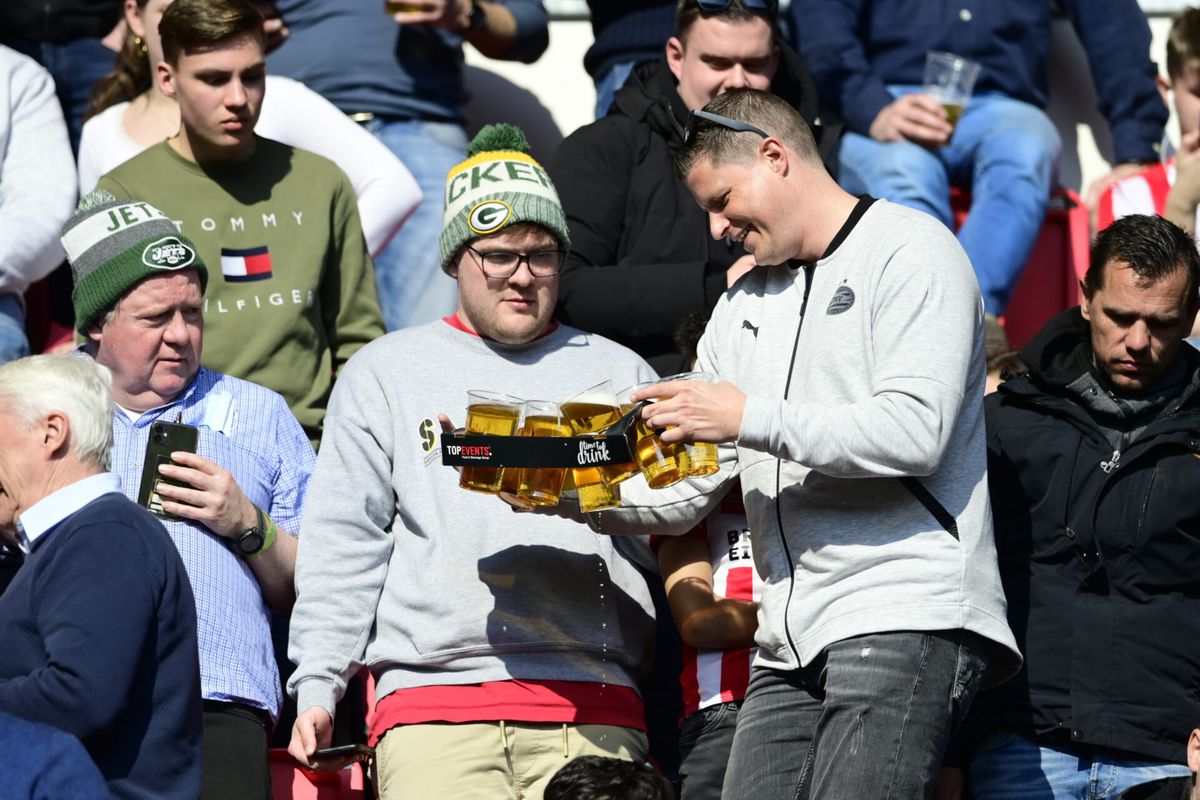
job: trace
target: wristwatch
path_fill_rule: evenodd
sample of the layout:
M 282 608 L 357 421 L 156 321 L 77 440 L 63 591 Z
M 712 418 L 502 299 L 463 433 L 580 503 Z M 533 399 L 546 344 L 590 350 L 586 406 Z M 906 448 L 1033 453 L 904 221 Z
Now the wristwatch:
M 244 557 L 253 556 L 263 550 L 267 540 L 266 524 L 262 510 L 255 506 L 256 518 L 256 524 L 239 535 L 235 541 L 235 546 L 238 553 Z
M 487 16 L 481 5 L 477 2 L 473 2 L 468 17 L 468 31 L 476 31 L 485 28 L 487 24 Z

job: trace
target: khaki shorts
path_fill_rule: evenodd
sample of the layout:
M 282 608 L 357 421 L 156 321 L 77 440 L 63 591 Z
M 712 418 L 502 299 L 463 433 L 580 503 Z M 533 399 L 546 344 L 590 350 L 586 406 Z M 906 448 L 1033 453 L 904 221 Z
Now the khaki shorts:
M 542 723 L 486 722 L 482 723 L 433 723 L 398 726 L 388 731 L 376 747 L 376 786 L 380 800 L 464 800 L 475 797 L 484 800 L 541 800 L 547 783 L 558 769 L 578 755 L 601 755 L 645 763 L 649 749 L 645 732 L 617 726 Z

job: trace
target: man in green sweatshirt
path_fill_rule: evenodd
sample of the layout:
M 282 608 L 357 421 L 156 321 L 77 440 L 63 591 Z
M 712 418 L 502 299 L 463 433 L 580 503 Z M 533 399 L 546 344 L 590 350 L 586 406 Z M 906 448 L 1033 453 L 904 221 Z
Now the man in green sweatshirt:
M 165 57 L 155 76 L 164 93 L 176 99 L 182 122 L 179 133 L 122 164 L 100 180 L 99 186 L 120 198 L 143 200 L 164 211 L 197 246 L 204 261 L 213 266 L 205 299 L 205 367 L 256 383 L 281 393 L 315 445 L 319 442 L 324 412 L 335 377 L 352 354 L 383 332 L 370 258 L 363 238 L 352 184 L 332 162 L 254 134 L 264 90 L 265 66 L 260 15 L 241 0 L 176 0 L 164 13 L 159 27 Z
M 443 320 L 389 334 L 364 348 L 347 366 L 331 398 L 324 439 L 305 511 L 298 562 L 289 656 L 298 664 L 288 686 L 300 709 L 289 751 L 308 765 L 316 749 L 329 744 L 334 708 L 350 677 L 366 664 L 375 678 L 378 698 L 369 737 L 376 750 L 381 797 L 540 797 L 552 774 L 570 758 L 587 753 L 644 761 L 647 750 L 643 706 L 636 687 L 653 636 L 654 614 L 647 583 L 632 559 L 651 559 L 644 539 L 599 537 L 579 521 L 509 512 L 493 497 L 460 490 L 458 474 L 440 463 L 439 414 L 463 408 L 468 389 L 489 389 L 528 398 L 563 400 L 606 378 L 620 388 L 655 377 L 641 357 L 611 341 L 553 322 L 558 273 L 569 237 L 558 195 L 543 169 L 527 153 L 523 135 L 508 126 L 489 126 L 475 138 L 468 159 L 449 173 L 441 246 L 442 268 L 458 282 L 458 311 Z

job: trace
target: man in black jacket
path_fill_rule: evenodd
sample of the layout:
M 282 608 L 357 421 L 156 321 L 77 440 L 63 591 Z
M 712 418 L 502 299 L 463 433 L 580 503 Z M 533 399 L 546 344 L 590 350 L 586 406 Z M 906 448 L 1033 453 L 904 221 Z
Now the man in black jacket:
M 792 103 L 811 126 L 826 165 L 835 164 L 840 127 L 819 110 L 815 86 L 798 56 L 778 37 L 774 3 L 732 1 L 721 11 L 703 11 L 694 0 L 682 0 L 677 11 L 677 34 L 666 43 L 665 59 L 639 65 L 618 93 L 608 116 L 578 130 L 564 141 L 547 168 L 560 192 L 571 232 L 572 246 L 561 273 L 557 316 L 568 324 L 612 338 L 641 354 L 664 376 L 688 368 L 673 346 L 672 335 L 682 319 L 692 313 L 707 314 L 730 286 L 755 264 L 739 243 L 727 240 L 714 241 L 709 235 L 707 217 L 672 170 L 672 152 L 682 141 L 689 111 L 702 108 L 711 98 L 732 88 L 768 89 Z
M 1006 382 L 986 402 L 989 480 L 997 546 L 1010 623 L 1025 656 L 1025 666 L 1015 679 L 977 697 L 966 726 L 969 790 L 974 799 L 1082 797 L 1092 782 L 1105 790 L 1087 797 L 1114 797 L 1132 785 L 1187 773 L 1186 744 L 1200 712 L 1200 488 L 1200 355 L 1183 342 L 1197 313 L 1200 260 L 1194 242 L 1182 229 L 1159 217 L 1129 216 L 1099 235 L 1083 285 L 1083 305 L 1054 318 L 1022 354 L 1030 372 Z

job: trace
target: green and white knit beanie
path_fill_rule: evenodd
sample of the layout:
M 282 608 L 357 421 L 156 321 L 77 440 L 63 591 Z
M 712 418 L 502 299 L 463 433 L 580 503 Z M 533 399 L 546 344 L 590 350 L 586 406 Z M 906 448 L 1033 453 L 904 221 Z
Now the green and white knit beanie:
M 529 145 L 523 132 L 515 126 L 501 123 L 485 126 L 474 138 L 468 148 L 467 159 L 450 170 L 446 180 L 443 226 L 440 238 L 441 265 L 444 271 L 463 245 L 474 239 L 499 233 L 509 226 L 522 223 L 539 224 L 554 233 L 563 248 L 569 248 L 569 233 L 564 213 L 556 190 L 547 173 L 529 153 Z
M 72 269 L 74 288 L 72 295 L 77 331 L 83 333 L 140 281 L 153 276 L 184 269 L 194 269 L 198 273 L 202 293 L 207 284 L 207 269 L 194 244 L 177 230 L 173 222 L 162 212 L 147 203 L 133 200 L 119 200 L 106 191 L 94 191 L 83 198 L 62 231 L 61 241 Z

